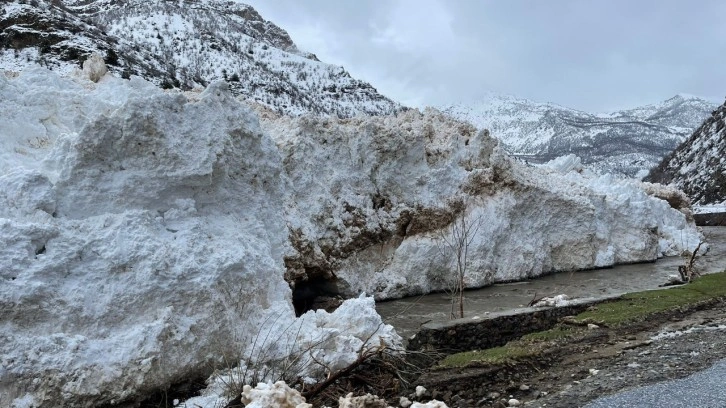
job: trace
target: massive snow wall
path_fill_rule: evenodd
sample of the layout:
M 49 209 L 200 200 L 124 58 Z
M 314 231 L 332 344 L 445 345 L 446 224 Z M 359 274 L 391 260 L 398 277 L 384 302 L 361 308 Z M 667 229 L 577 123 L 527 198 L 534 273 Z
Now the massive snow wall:
M 544 168 L 530 167 L 506 155 L 487 131 L 479 132 L 432 109 L 423 112 L 407 111 L 395 117 L 346 119 L 318 118 L 285 118 L 261 110 L 263 127 L 276 141 L 283 156 L 284 173 L 288 178 L 286 210 L 294 252 L 286 257 L 288 280 L 295 282 L 327 282 L 323 289 L 351 296 L 364 292 L 386 299 L 445 289 L 452 258 L 442 253 L 442 243 L 453 220 L 466 216 L 470 225 L 481 222 L 469 249 L 470 268 L 466 280 L 469 287 L 528 278 L 555 271 L 585 269 L 652 260 L 694 249 L 701 238 L 690 220 L 689 202 L 682 193 L 666 187 L 586 173 L 576 158 L 564 158 Z
M 223 84 L 211 86 L 190 104 L 182 94 L 170 95 L 139 79 L 128 81 L 106 76 L 97 85 L 81 78 L 69 81 L 44 70 L 29 70 L 13 78 L 0 73 L 0 260 L 0 406 L 18 408 L 71 406 L 92 407 L 138 400 L 173 383 L 208 375 L 215 368 L 229 368 L 236 358 L 251 356 L 252 338 L 274 339 L 278 344 L 255 344 L 266 349 L 264 358 L 277 358 L 296 347 L 316 344 L 317 360 L 333 368 L 352 362 L 366 338 L 376 344 L 381 336 L 393 347 L 401 341 L 389 326 L 382 326 L 371 299 L 353 299 L 334 313 L 312 313 L 296 320 L 284 274 L 283 256 L 288 250 L 281 157 L 271 138 L 262 133 L 254 113 L 236 101 Z M 308 366 L 298 374 L 313 379 L 323 374 L 320 367 Z
M 121 80 L 107 75 L 96 84 L 81 78 L 64 79 L 39 68 L 16 75 L 0 74 L 0 311 L 0 407 L 94 406 L 138 399 L 151 390 L 205 371 L 224 357 L 239 355 L 245 346 L 244 333 L 257 332 L 272 315 L 280 328 L 295 325 L 290 286 L 318 285 L 324 291 L 352 297 L 364 292 L 382 299 L 440 289 L 447 263 L 436 248 L 440 235 L 457 216 L 484 220 L 472 246 L 470 287 L 550 272 L 648 260 L 696 245 L 699 236 L 685 215 L 651 194 L 673 194 L 654 186 L 585 177 L 578 173 L 526 167 L 503 154 L 490 136 L 433 111 L 405 113 L 397 117 L 338 119 L 304 117 L 293 119 L 255 112 L 235 100 L 222 84 L 192 97 L 166 93 L 139 79 Z M 372 311 L 372 303 L 358 298 L 337 314 L 311 313 L 299 326 L 312 339 L 316 330 L 336 336 L 322 355 L 332 367 L 346 364 L 369 333 L 360 328 L 379 326 Z M 398 341 L 387 327 L 388 341 Z M 282 340 L 282 332 L 267 337 Z

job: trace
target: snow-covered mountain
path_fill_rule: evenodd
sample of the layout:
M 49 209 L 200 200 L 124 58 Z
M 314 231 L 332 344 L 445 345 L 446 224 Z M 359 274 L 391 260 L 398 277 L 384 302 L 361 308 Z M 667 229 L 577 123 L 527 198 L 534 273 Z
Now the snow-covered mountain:
M 305 113 L 326 114 L 347 117 L 363 114 L 375 115 L 390 114 L 403 108 L 380 94 L 369 84 L 352 78 L 344 68 L 321 62 L 312 54 L 299 50 L 285 30 L 264 19 L 250 6 L 231 0 L 130 0 L 121 2 L 114 0 L 16 0 L 1 2 L 0 14 L 0 68 L 18 71 L 35 63 L 67 73 L 74 69 L 93 52 L 104 56 L 110 70 L 120 76 L 138 75 L 160 86 L 188 89 L 224 79 L 229 83 L 233 93 L 267 106 L 279 112 L 294 115 Z
M 604 114 L 592 114 L 548 103 L 540 103 L 508 96 L 490 94 L 483 101 L 473 105 L 456 104 L 442 107 L 444 112 L 462 120 L 468 121 L 480 128 L 488 128 L 493 135 L 501 140 L 506 150 L 534 162 L 543 162 L 563 155 L 574 154 L 582 158 L 584 164 L 600 172 L 609 172 L 632 177 L 654 166 L 688 136 L 717 105 L 694 96 L 678 95 L 661 103 Z
M 726 201 L 726 103 L 717 108 L 690 137 L 660 163 L 656 168 L 652 169 L 647 179 L 651 181 L 665 184 L 672 183 L 685 192 L 691 199 L 694 204 L 714 204 Z

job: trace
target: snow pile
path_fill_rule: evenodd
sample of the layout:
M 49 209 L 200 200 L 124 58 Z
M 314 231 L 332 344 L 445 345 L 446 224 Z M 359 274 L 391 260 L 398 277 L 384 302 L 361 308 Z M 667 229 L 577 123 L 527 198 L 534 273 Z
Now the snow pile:
M 281 380 L 273 384 L 260 383 L 254 388 L 248 385 L 244 386 L 241 401 L 249 408 L 313 408 L 311 404 L 306 403 L 305 398 L 296 390 L 291 388 Z M 338 407 L 341 408 L 392 408 L 387 404 L 385 400 L 371 394 L 367 394 L 362 396 L 354 396 L 352 392 L 344 397 L 340 397 Z M 442 402 L 435 400 L 426 403 L 414 402 L 412 403 L 406 399 L 405 408 L 447 408 L 447 405 Z M 194 401 L 190 400 L 184 406 L 188 406 Z
M 536 301 L 532 306 L 537 307 L 560 307 L 568 305 L 571 302 L 568 296 L 564 294 L 554 296 L 542 298 Z
M 44 70 L 28 70 L 12 80 L 0 74 L 0 230 L 0 301 L 5 315 L 0 327 L 0 406 L 95 406 L 143 397 L 148 392 L 225 364 L 235 355 L 253 364 L 264 364 L 264 357 L 281 356 L 296 343 L 295 332 L 284 328 L 303 326 L 301 344 L 323 338 L 317 357 L 336 368 L 350 361 L 366 339 L 395 346 L 400 340 L 375 312 L 372 299 L 353 299 L 332 316 L 319 312 L 297 321 L 291 305 L 289 285 L 284 281 L 283 254 L 288 251 L 280 154 L 270 138 L 262 134 L 253 112 L 239 104 L 223 85 L 212 85 L 191 104 L 183 96 L 166 94 L 141 79 L 127 81 L 106 76 L 98 82 L 62 79 Z M 266 329 L 268 354 L 249 356 L 250 338 Z M 311 364 L 305 372 L 308 377 L 322 373 Z M 278 323 L 275 330 L 267 329 L 269 321 Z
M 301 378 L 304 382 L 313 383 L 352 364 L 364 352 L 382 350 L 402 350 L 402 340 L 389 325 L 385 325 L 376 311 L 372 297 L 361 297 L 346 301 L 331 314 L 323 310 L 311 311 L 296 319 L 286 314 L 276 314 L 250 334 L 246 327 L 241 330 L 242 341 L 238 341 L 243 347 L 241 366 L 228 370 L 223 370 L 212 377 L 209 386 L 202 395 L 186 401 L 186 406 L 214 407 L 226 404 L 229 384 L 243 385 L 249 383 L 258 375 L 265 374 L 270 378 Z M 241 378 L 240 373 L 246 373 L 246 378 Z
M 99 54 L 93 53 L 89 58 L 84 61 L 83 66 L 83 71 L 88 77 L 92 82 L 98 82 L 108 71 L 108 70 L 102 58 Z
M 306 117 L 290 118 L 261 113 L 263 128 L 275 139 L 283 155 L 284 172 L 288 180 L 286 209 L 294 252 L 286 257 L 288 279 L 295 282 L 326 280 L 339 292 L 352 297 L 364 291 L 382 299 L 425 293 L 446 288 L 452 258 L 441 255 L 442 234 L 450 234 L 451 221 L 465 217 L 468 224 L 480 223 L 469 249 L 468 287 L 480 287 L 494 282 L 524 279 L 555 271 L 584 269 L 651 260 L 666 255 L 676 255 L 697 245 L 701 237 L 688 217 L 665 201 L 645 192 L 643 183 L 583 172 L 574 156 L 540 168 L 532 168 L 505 155 L 486 131 L 478 132 L 471 126 L 454 120 L 434 110 L 405 112 L 395 117 L 339 119 Z
M 312 408 L 312 405 L 305 402 L 305 398 L 301 396 L 298 391 L 290 388 L 284 381 L 279 381 L 271 385 L 260 383 L 253 389 L 250 385 L 245 385 L 242 394 L 241 402 L 248 408 Z

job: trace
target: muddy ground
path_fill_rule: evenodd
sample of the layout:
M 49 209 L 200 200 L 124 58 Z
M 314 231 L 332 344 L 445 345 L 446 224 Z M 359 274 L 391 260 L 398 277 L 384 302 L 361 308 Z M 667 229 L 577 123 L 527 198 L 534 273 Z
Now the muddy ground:
M 588 339 L 550 350 L 535 359 L 492 369 L 486 368 L 439 370 L 426 374 L 421 380 L 428 383 L 428 397 L 444 400 L 452 407 L 507 407 L 511 398 L 519 400 L 523 407 L 583 407 L 591 400 L 635 387 L 687 376 L 692 373 L 701 370 L 726 357 L 726 303 L 717 300 L 705 308 L 685 314 L 677 312 L 642 323 L 627 330 L 602 328 L 594 329 Z M 461 391 L 456 390 L 456 383 L 461 384 Z

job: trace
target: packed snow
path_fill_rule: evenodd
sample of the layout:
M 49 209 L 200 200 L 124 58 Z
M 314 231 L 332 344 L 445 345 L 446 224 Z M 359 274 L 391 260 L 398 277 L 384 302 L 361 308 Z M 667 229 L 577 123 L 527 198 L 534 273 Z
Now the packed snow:
M 371 295 L 382 299 L 440 290 L 450 262 L 440 252 L 440 237 L 459 216 L 482 225 L 473 242 L 468 288 L 531 277 L 557 270 L 570 270 L 657 259 L 695 246 L 701 238 L 687 215 L 657 196 L 665 193 L 650 185 L 589 175 L 574 164 L 532 168 L 509 158 L 488 134 L 433 110 L 376 118 L 280 117 L 257 106 L 258 112 L 234 98 L 223 83 L 215 83 L 191 99 L 178 92 L 165 92 L 136 76 L 126 81 L 107 74 L 95 83 L 80 73 L 64 78 L 44 69 L 30 69 L 17 74 L 0 73 L 0 261 L 0 303 L 6 317 L 0 324 L 0 407 L 94 406 L 132 400 L 213 366 L 219 368 L 199 406 L 212 406 L 220 401 L 231 359 L 253 372 L 298 350 L 313 350 L 314 361 L 295 367 L 296 374 L 310 383 L 353 361 L 363 347 L 400 347 L 400 337 L 379 319 Z M 349 299 L 334 312 L 317 311 L 295 318 L 289 284 L 302 285 L 306 279 L 326 279 Z
M 399 347 L 400 338 L 376 315 L 372 298 L 351 299 L 331 315 L 319 310 L 296 320 L 284 275 L 283 254 L 289 246 L 285 221 L 281 157 L 271 138 L 263 134 L 252 111 L 237 102 L 221 83 L 209 87 L 194 104 L 179 95 L 165 93 L 143 79 L 122 80 L 106 75 L 96 84 L 80 77 L 65 79 L 41 68 L 11 78 L 0 74 L 0 134 L 0 268 L 0 300 L 5 316 L 0 326 L 0 406 L 19 407 L 92 406 L 143 397 L 144 393 L 210 367 L 237 364 L 229 359 L 236 356 L 248 364 L 265 364 L 265 359 L 278 358 L 297 347 L 314 344 L 318 360 L 333 368 L 352 363 L 365 341 Z M 250 349 L 253 335 L 263 332 L 268 339 L 263 355 Z M 308 363 L 298 374 L 315 380 L 325 375 L 322 368 Z

